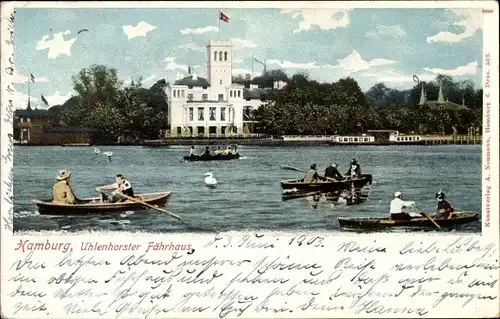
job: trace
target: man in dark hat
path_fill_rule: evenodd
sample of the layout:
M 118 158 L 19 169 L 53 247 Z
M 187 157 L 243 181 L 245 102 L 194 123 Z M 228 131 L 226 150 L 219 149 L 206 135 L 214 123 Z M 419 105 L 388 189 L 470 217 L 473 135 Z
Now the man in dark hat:
M 338 170 L 338 165 L 336 162 L 332 164 L 325 169 L 325 173 L 324 176 L 330 178 L 340 180 L 342 180 L 343 176 L 341 174 Z
M 318 181 L 319 177 L 318 173 L 317 172 L 317 168 L 316 164 L 312 164 L 310 167 L 310 170 L 306 172 L 306 174 L 303 180 L 303 182 L 308 183 L 313 183 Z
M 57 182 L 54 184 L 53 188 L 52 203 L 57 204 L 75 204 L 79 202 L 69 184 L 69 180 L 72 173 L 66 170 L 61 170 L 56 177 Z
M 348 172 L 345 174 L 348 176 L 356 177 L 361 175 L 361 170 L 360 166 L 357 162 L 356 159 L 352 159 Z
M 449 202 L 445 200 L 445 193 L 441 191 L 439 191 L 436 195 L 436 199 L 438 200 L 437 211 L 437 217 L 440 218 L 447 219 L 451 217 L 451 215 L 454 211 L 454 210 Z

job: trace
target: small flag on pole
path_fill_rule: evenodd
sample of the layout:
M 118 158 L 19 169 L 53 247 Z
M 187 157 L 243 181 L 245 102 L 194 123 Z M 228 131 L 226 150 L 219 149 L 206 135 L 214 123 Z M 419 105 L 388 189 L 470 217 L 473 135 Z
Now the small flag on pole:
M 35 82 L 35 76 L 34 78 L 33 74 L 30 73 L 30 78 L 32 82 Z
M 221 20 L 227 23 L 229 23 L 229 17 L 221 11 L 220 12 L 219 20 Z
M 41 97 L 41 101 L 48 107 L 49 107 L 49 103 L 48 102 L 42 94 Z

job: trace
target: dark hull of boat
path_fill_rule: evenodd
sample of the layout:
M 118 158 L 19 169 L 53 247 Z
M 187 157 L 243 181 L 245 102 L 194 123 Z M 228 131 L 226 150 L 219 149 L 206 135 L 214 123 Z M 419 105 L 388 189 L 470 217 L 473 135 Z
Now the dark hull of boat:
M 366 201 L 369 197 L 370 189 L 365 187 L 362 189 L 355 189 L 354 197 L 349 192 L 346 197 L 346 194 L 342 194 L 343 191 L 339 191 L 330 193 L 326 193 L 322 194 L 320 191 L 312 192 L 296 192 L 284 193 L 282 196 L 282 200 L 285 201 L 300 198 L 319 196 L 323 196 L 328 201 L 335 205 L 353 205 L 360 204 Z
M 33 200 L 33 203 L 37 206 L 39 214 L 44 215 L 65 215 L 69 216 L 74 215 L 93 215 L 112 214 L 121 212 L 142 209 L 146 208 L 142 205 L 134 202 L 106 203 L 102 203 L 100 198 L 96 198 L 82 199 L 84 203 L 71 205 L 67 205 L 53 204 L 49 201 Z M 159 207 L 165 207 L 170 199 L 171 197 L 171 192 L 163 192 L 165 193 L 145 194 L 136 196 L 137 198 L 142 200 L 146 203 Z M 93 204 L 92 201 L 96 201 Z
M 240 158 L 240 154 L 238 152 L 237 154 L 225 155 L 221 155 L 201 156 L 184 156 L 183 160 L 188 161 L 205 161 L 224 160 L 231 160 Z
M 360 218 L 338 217 L 340 227 L 350 229 L 375 229 L 386 228 L 403 227 L 426 228 L 436 228 L 436 226 L 429 220 L 425 218 L 416 218 L 409 220 L 392 220 L 385 218 Z M 437 219 L 433 216 L 431 216 L 438 225 L 443 228 L 451 227 L 479 220 L 479 213 L 464 212 L 462 213 L 455 213 L 456 217 L 449 219 Z
M 295 193 L 319 192 L 324 194 L 329 193 L 339 192 L 345 190 L 349 190 L 353 187 L 353 183 L 355 189 L 359 189 L 365 186 L 372 184 L 372 174 L 365 174 L 360 177 L 353 180 L 349 179 L 336 182 L 327 182 L 305 183 L 301 182 L 301 180 L 290 180 L 281 182 L 281 187 L 283 191 L 284 195 Z

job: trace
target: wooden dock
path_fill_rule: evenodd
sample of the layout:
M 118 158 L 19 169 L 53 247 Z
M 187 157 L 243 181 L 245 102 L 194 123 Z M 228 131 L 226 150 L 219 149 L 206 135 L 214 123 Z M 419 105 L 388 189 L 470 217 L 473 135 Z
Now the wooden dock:
M 453 145 L 474 145 L 481 144 L 482 140 L 482 135 L 424 135 L 423 140 L 425 141 L 425 145 L 444 145 L 448 144 Z

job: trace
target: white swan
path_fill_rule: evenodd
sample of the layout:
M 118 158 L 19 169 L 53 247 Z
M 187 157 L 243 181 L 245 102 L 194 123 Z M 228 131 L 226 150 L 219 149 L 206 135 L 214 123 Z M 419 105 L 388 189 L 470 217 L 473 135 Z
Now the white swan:
M 108 156 L 109 157 L 110 157 L 114 154 L 112 152 L 108 151 L 109 152 L 104 152 L 104 155 Z
M 100 150 L 99 149 L 94 147 L 94 152 L 95 154 L 99 154 L 100 152 Z
M 207 172 L 209 173 L 205 173 L 204 176 L 206 176 L 205 180 L 204 180 L 206 185 L 210 187 L 215 187 L 217 185 L 217 181 L 213 176 L 211 172 Z

